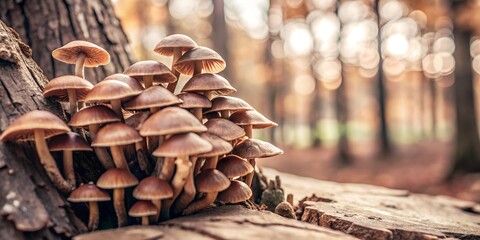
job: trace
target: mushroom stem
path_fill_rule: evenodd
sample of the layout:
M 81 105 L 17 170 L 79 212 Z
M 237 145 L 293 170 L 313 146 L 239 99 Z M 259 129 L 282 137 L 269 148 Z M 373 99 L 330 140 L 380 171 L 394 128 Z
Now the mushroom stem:
M 117 100 L 112 100 L 110 101 L 112 109 L 117 115 L 118 116 L 123 120 L 121 121 L 124 121 L 124 117 L 122 111 L 121 102 L 118 98 Z
M 98 203 L 94 201 L 90 201 L 92 202 L 89 202 L 89 216 L 88 229 L 91 231 L 93 231 L 98 228 L 99 222 L 99 212 Z
M 160 199 L 155 199 L 150 201 L 156 206 L 157 210 L 156 215 L 152 216 L 155 222 L 158 221 L 158 217 L 159 218 L 162 207 L 162 203 L 161 205 L 162 200 Z
M 127 221 L 126 209 L 124 203 L 124 193 L 125 193 L 123 188 L 116 188 L 118 189 L 113 189 L 113 197 L 114 207 L 117 217 L 118 227 L 122 227 L 126 225 Z
M 201 199 L 189 205 L 183 212 L 184 215 L 187 215 L 192 214 L 208 207 L 214 202 L 218 194 L 218 192 L 211 192 L 205 194 L 204 198 Z
M 193 75 L 201 74 L 202 72 L 202 70 L 203 64 L 201 60 L 198 60 L 194 62 L 194 70 Z
M 160 107 L 152 107 L 151 106 L 150 111 L 152 114 L 158 112 L 160 109 Z
M 206 159 L 204 164 L 202 168 L 202 170 L 209 169 L 215 169 L 218 162 L 218 156 L 213 156 L 215 157 L 210 157 Z
M 86 58 L 86 54 L 82 53 L 80 53 L 77 57 L 75 65 L 75 75 L 79 77 L 84 78 L 84 63 Z
M 45 140 L 45 135 L 44 131 L 40 130 L 35 130 L 34 133 L 36 150 L 39 157 L 40 161 L 48 175 L 50 179 L 54 185 L 56 187 L 63 192 L 69 193 L 74 187 L 65 180 L 61 174 L 54 159 L 50 153 L 47 144 Z
M 64 174 L 67 180 L 73 186 L 77 185 L 76 184 L 75 174 L 74 170 L 73 161 L 73 152 L 70 150 L 64 150 L 63 153 L 63 164 Z
M 149 87 L 153 86 L 153 75 L 145 75 L 147 76 L 143 76 L 144 86 L 145 84 L 145 89 L 149 88 Z
M 252 138 L 252 134 L 253 126 L 251 125 L 247 125 L 243 126 L 243 127 L 246 133 L 246 136 L 250 139 Z
M 199 173 L 200 173 L 202 167 L 204 162 L 204 159 L 203 158 L 201 159 L 200 160 L 196 162 L 194 169 L 194 176 L 198 174 Z
M 192 111 L 193 115 L 201 122 L 202 122 L 203 116 L 202 112 L 202 108 L 193 108 Z
M 142 139 L 142 141 L 138 142 L 135 143 L 136 153 L 137 158 L 140 169 L 146 173 L 148 174 L 146 175 L 150 174 L 151 168 L 150 170 L 150 165 L 148 161 L 148 158 L 146 154 L 146 144 L 145 139 Z
M 169 182 L 171 179 L 173 175 L 175 166 L 175 159 L 170 157 L 165 157 L 163 163 L 162 169 L 160 174 L 159 177 L 161 179 Z
M 172 73 L 176 76 L 177 80 L 177 81 L 168 84 L 167 88 L 170 92 L 174 93 L 178 82 L 179 76 L 180 78 L 180 73 L 173 67 L 174 65 L 182 55 L 182 48 L 174 48 L 173 54 L 172 67 L 171 65 Z
M 167 199 L 163 205 L 162 203 L 161 212 L 161 219 L 170 219 L 170 208 L 175 200 L 178 196 L 182 190 L 184 186 L 188 176 L 192 163 L 188 160 L 188 156 L 180 156 L 175 160 L 176 168 L 176 172 L 173 178 L 171 183 L 173 192 L 173 195 L 171 199 Z
M 130 171 L 124 154 L 122 146 L 111 146 L 110 148 L 112 156 L 114 162 L 116 167 Z
M 95 154 L 105 169 L 108 169 L 116 167 L 115 166 L 111 157 L 108 152 L 106 148 L 102 147 L 94 147 Z M 98 124 L 90 124 L 89 127 L 90 139 L 93 141 L 95 139 L 100 125 Z
M 204 94 L 204 96 L 210 100 L 212 99 L 212 91 L 205 91 Z
M 77 97 L 76 90 L 74 89 L 68 89 L 67 91 L 69 102 L 69 111 L 72 117 L 77 111 Z
M 229 119 L 230 113 L 230 111 L 228 110 L 221 110 L 220 113 L 221 117 L 225 119 Z
M 245 179 L 245 183 L 250 187 L 252 183 L 254 174 L 255 174 L 255 170 L 254 171 L 251 171 L 253 172 L 247 174 Z M 256 163 L 256 162 L 255 158 L 247 160 L 249 161 L 249 162 L 253 167 L 255 169 Z
M 174 205 L 174 208 L 173 213 L 176 215 L 180 213 L 194 200 L 196 193 L 194 178 L 194 169 L 195 168 L 191 167 L 190 172 L 183 188 L 183 190 Z M 197 159 L 196 157 L 192 157 L 191 160 L 192 166 L 195 166 Z
M 145 226 L 148 225 L 149 225 L 149 217 L 147 216 L 142 216 L 142 219 L 141 224 Z

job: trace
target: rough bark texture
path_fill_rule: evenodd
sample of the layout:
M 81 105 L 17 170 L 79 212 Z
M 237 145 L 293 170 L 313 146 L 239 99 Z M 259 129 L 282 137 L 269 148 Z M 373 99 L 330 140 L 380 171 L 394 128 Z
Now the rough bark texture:
M 0 239 L 59 239 L 71 236 L 85 229 L 84 225 L 75 217 L 64 197 L 60 195 L 51 183 L 39 162 L 32 144 L 17 144 L 0 142 Z M 0 21 L 0 129 L 3 131 L 11 121 L 28 112 L 37 109 L 46 109 L 64 118 L 59 105 L 53 102 L 47 101 L 42 95 L 42 90 L 47 81 L 41 70 L 32 59 L 30 48 L 20 41 L 17 34 Z
M 44 72 L 48 79 L 59 76 L 73 73 L 74 66 L 63 63 L 53 59 L 50 53 L 55 49 L 73 40 L 85 40 L 93 42 L 106 49 L 111 56 L 111 63 L 103 67 L 85 69 L 86 79 L 96 82 L 113 73 L 121 72 L 132 63 L 127 38 L 121 27 L 120 22 L 114 13 L 110 0 L 44 0 L 40 1 L 34 0 L 1 0 L 0 5 L 0 19 L 19 33 L 21 37 L 32 49 L 33 58 Z

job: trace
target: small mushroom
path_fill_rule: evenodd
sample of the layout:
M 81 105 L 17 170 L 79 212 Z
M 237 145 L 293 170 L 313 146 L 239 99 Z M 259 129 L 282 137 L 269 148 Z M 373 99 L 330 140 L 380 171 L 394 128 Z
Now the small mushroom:
M 247 160 L 238 156 L 231 154 L 219 160 L 218 164 L 217 165 L 217 169 L 222 172 L 225 176 L 231 180 L 236 177 L 239 177 L 244 176 L 254 171 L 253 165 L 249 164 Z
M 212 104 L 210 100 L 206 97 L 200 94 L 194 93 L 182 93 L 177 95 L 183 102 L 183 103 L 179 105 L 179 107 L 190 110 L 195 117 L 201 122 L 202 122 L 203 118 L 202 110 L 205 108 L 210 108 Z
M 169 106 L 181 104 L 183 102 L 179 98 L 165 88 L 161 86 L 152 86 L 145 90 L 140 94 L 130 100 L 123 103 L 123 108 L 130 111 L 135 111 L 139 110 L 150 109 L 150 113 L 154 113 L 158 111 L 162 108 Z
M 216 52 L 206 47 L 198 46 L 188 51 L 180 57 L 174 65 L 174 69 L 181 73 L 185 75 L 194 75 L 199 74 L 203 72 L 208 73 L 217 73 L 226 68 L 226 64 L 222 57 Z
M 239 98 L 228 96 L 220 96 L 213 99 L 212 100 L 212 107 L 208 110 L 203 113 L 205 114 L 213 112 L 220 112 L 222 118 L 228 119 L 230 115 L 234 112 L 241 111 L 253 110 L 253 107 L 243 100 Z
M 41 163 L 55 187 L 64 192 L 69 192 L 75 187 L 64 179 L 59 170 L 56 163 L 49 150 L 45 139 L 64 133 L 70 132 L 70 128 L 59 118 L 55 115 L 47 111 L 41 110 L 35 110 L 25 114 L 14 121 L 6 128 L 0 136 L 0 141 L 34 141 L 38 156 Z
M 150 201 L 146 201 L 140 200 L 142 201 L 137 201 L 130 209 L 128 213 L 130 217 L 140 217 L 141 219 L 142 225 L 149 225 L 149 216 L 155 216 L 157 213 L 157 209 L 155 205 L 151 202 Z
M 234 123 L 226 119 L 220 118 L 215 118 L 208 120 L 204 125 L 208 128 L 207 133 L 210 133 L 216 135 L 225 140 L 230 142 L 231 143 L 235 140 L 240 138 L 246 135 L 245 130 Z
M 68 201 L 77 203 L 78 202 L 87 202 L 89 206 L 89 219 L 88 226 L 89 230 L 93 231 L 98 228 L 99 222 L 99 213 L 98 202 L 105 201 L 110 201 L 111 199 L 108 193 L 98 188 L 93 182 L 86 183 L 88 184 L 83 184 L 72 192 L 68 198 Z
M 118 73 L 115 74 L 113 74 L 106 77 L 103 81 L 108 80 L 114 80 L 119 81 L 125 83 L 130 86 L 133 90 L 138 91 L 142 91 L 146 89 L 139 83 L 139 81 L 134 78 L 124 74 Z
M 177 77 L 171 72 L 169 68 L 162 63 L 155 61 L 147 60 L 149 61 L 141 61 L 134 64 L 127 68 L 124 72 L 124 74 L 137 79 L 142 79 L 144 85 L 147 89 L 154 85 L 152 83 L 172 83 L 177 81 Z
M 203 73 L 201 74 L 197 74 L 190 78 L 184 86 L 181 92 L 192 92 L 201 93 L 209 99 L 219 96 L 223 96 L 232 94 L 238 91 L 231 86 L 228 80 L 219 75 L 211 73 Z
M 225 190 L 219 193 L 217 197 L 217 200 L 225 203 L 233 203 L 231 204 L 242 202 L 247 200 L 251 198 L 253 194 L 252 191 L 249 186 L 242 182 L 237 180 L 232 180 L 229 187 Z
M 131 187 L 137 185 L 138 181 L 136 177 L 128 171 L 123 169 L 117 168 L 111 168 L 101 175 L 97 182 L 97 186 L 103 189 L 113 189 L 113 199 L 115 211 L 116 211 L 118 226 L 119 227 L 125 226 L 127 223 L 127 215 L 125 205 L 125 188 Z
M 161 210 L 161 200 L 166 199 L 173 197 L 173 192 L 171 187 L 167 182 L 156 177 L 151 176 L 142 180 L 134 190 L 133 195 L 136 199 L 143 200 L 150 200 L 154 205 L 156 209 L 154 216 L 155 221 L 157 221 Z
M 229 119 L 236 124 L 243 127 L 245 131 L 248 138 L 252 138 L 252 129 L 260 129 L 274 127 L 279 125 L 275 123 L 264 116 L 260 113 L 254 110 L 249 110 L 247 111 L 239 111 L 232 114 Z
M 51 80 L 46 84 L 43 94 L 46 97 L 51 97 L 53 96 L 58 98 L 58 100 L 62 102 L 67 101 L 69 102 L 69 111 L 71 115 L 75 114 L 77 111 L 77 101 L 83 100 L 88 93 L 94 86 L 88 81 L 82 78 L 76 76 L 70 75 L 66 75 L 64 76 L 58 77 Z

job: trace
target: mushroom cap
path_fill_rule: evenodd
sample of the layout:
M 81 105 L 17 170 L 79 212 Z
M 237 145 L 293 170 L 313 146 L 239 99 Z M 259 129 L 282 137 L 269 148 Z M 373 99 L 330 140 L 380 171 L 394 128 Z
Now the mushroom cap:
M 194 71 L 194 66 L 195 61 L 202 61 L 202 72 L 211 73 L 217 73 L 225 69 L 226 64 L 223 58 L 215 51 L 205 47 L 199 46 L 188 51 L 180 57 L 176 63 L 174 64 L 174 68 L 179 72 L 186 75 L 192 75 Z
M 122 120 L 117 116 L 113 110 L 108 107 L 104 105 L 96 105 L 94 106 L 86 107 L 75 113 L 68 124 L 74 127 L 88 127 L 88 125 L 101 124 L 112 122 L 118 122 Z
M 212 93 L 212 97 L 228 95 L 235 93 L 237 90 L 231 86 L 227 79 L 217 74 L 209 73 L 203 73 L 195 75 L 187 81 L 182 90 L 182 92 L 200 92 L 209 91 Z
M 143 91 L 141 94 L 140 94 L 126 102 L 122 104 L 125 110 L 136 110 L 147 109 L 153 107 L 164 107 L 182 103 L 178 97 L 165 88 L 161 86 L 153 86 Z
M 254 108 L 248 104 L 248 103 L 243 100 L 239 98 L 228 96 L 220 96 L 213 99 L 212 100 L 212 107 L 208 110 L 204 112 L 206 113 L 220 111 L 226 110 L 231 111 L 242 111 L 253 110 Z
M 233 147 L 230 143 L 215 135 L 208 133 L 202 133 L 201 132 L 200 137 L 208 141 L 212 146 L 212 150 L 208 152 L 198 155 L 198 157 L 212 157 L 226 154 L 232 151 Z
M 77 40 L 68 43 L 61 47 L 56 49 L 52 52 L 52 56 L 56 59 L 65 63 L 71 64 L 75 64 L 77 59 L 78 55 L 82 53 L 86 55 L 84 66 L 89 67 L 95 67 L 108 64 L 110 61 L 110 56 L 106 50 L 95 44 L 85 41 Z
M 225 190 L 219 193 L 217 197 L 217 200 L 222 202 L 229 203 L 238 203 L 250 199 L 253 194 L 252 191 L 248 186 L 248 185 L 243 182 L 236 180 L 232 180 L 229 187 Z
M 178 107 L 167 107 L 151 115 L 148 119 L 144 121 L 140 129 L 140 135 L 145 136 L 155 136 L 175 134 L 189 132 L 205 132 L 207 129 L 196 117 L 186 110 Z
M 91 145 L 95 147 L 121 146 L 130 144 L 142 141 L 142 138 L 134 128 L 130 127 L 124 123 L 113 123 L 107 125 L 103 127 L 98 131 L 95 139 Z
M 126 83 L 128 85 L 134 90 L 139 91 L 143 91 L 144 89 L 144 87 L 134 78 L 124 74 L 118 73 L 117 74 L 113 74 L 109 76 L 108 76 L 102 81 L 109 80 L 114 80 Z
M 94 202 L 107 201 L 111 200 L 111 199 L 108 193 L 101 189 L 97 187 L 94 183 L 90 182 L 90 183 L 80 185 L 80 186 L 70 193 L 69 198 L 68 196 L 68 201 L 73 202 Z
M 129 67 L 123 73 L 129 76 L 133 77 L 143 82 L 142 76 L 153 76 L 153 82 L 160 83 L 169 83 L 176 82 L 177 80 L 176 76 L 172 73 L 168 67 L 162 63 L 155 61 L 149 60 L 145 61 L 142 61 L 135 63 Z
M 141 201 L 137 201 L 129 210 L 128 214 L 132 217 L 138 217 L 151 216 L 156 215 L 157 211 L 158 211 L 156 206 L 150 201 L 146 201 L 142 200 Z
M 228 188 L 230 184 L 230 180 L 222 173 L 216 169 L 207 169 L 202 171 L 197 175 L 195 177 L 195 185 L 198 192 L 206 193 L 213 192 L 219 192 L 224 190 Z
M 55 136 L 49 139 L 48 143 L 48 147 L 50 151 L 61 151 L 65 150 L 76 151 L 92 151 L 92 149 L 88 144 L 83 137 L 81 137 L 78 133 L 72 132 L 68 132 L 63 134 Z
M 152 114 L 149 112 L 138 112 L 125 119 L 125 124 L 126 124 L 131 127 L 138 131 L 139 131 L 144 121 Z
M 165 199 L 173 197 L 173 191 L 169 183 L 157 177 L 151 176 L 143 179 L 136 187 L 133 192 L 133 196 L 137 199 L 142 200 L 152 200 Z
M 158 43 L 154 49 L 154 51 L 162 55 L 168 56 L 172 56 L 175 48 L 181 48 L 183 52 L 187 51 L 198 46 L 191 38 L 185 35 L 181 34 L 174 34 L 168 36 L 164 38 Z
M 181 93 L 176 96 L 181 99 L 184 102 L 179 105 L 179 107 L 187 109 L 198 108 L 210 108 L 212 105 L 211 101 L 206 97 L 203 95 L 197 93 L 189 92 L 184 92 L 186 93 Z
M 168 157 L 189 156 L 196 155 L 207 152 L 211 151 L 213 148 L 211 144 L 206 140 L 194 133 L 184 133 L 182 134 L 174 135 L 161 144 L 152 154 L 153 156 L 158 157 Z
M 3 132 L 0 136 L 0 141 L 8 141 L 12 140 L 21 141 L 30 141 L 34 140 L 34 130 L 43 130 L 45 134 L 45 138 L 49 138 L 53 136 L 61 134 L 66 132 L 70 132 L 70 128 L 58 117 L 52 113 L 42 110 L 34 110 L 23 115 L 13 121 Z
M 229 119 L 236 124 L 240 126 L 251 125 L 252 125 L 252 128 L 259 129 L 272 127 L 277 126 L 279 125 L 264 116 L 260 113 L 254 110 L 249 110 L 247 111 L 238 111 L 232 114 Z
M 255 139 L 246 139 L 235 146 L 231 154 L 239 155 L 237 156 L 248 159 L 259 158 L 263 158 L 270 157 L 278 155 L 283 154 L 282 150 L 267 142 Z
M 114 100 L 126 100 L 139 94 L 143 91 L 137 90 L 132 89 L 129 85 L 123 82 L 115 80 L 104 80 L 94 86 L 85 98 L 85 102 L 89 103 L 94 102 L 108 102 Z
M 125 188 L 134 186 L 138 184 L 138 179 L 131 173 L 127 170 L 118 168 L 112 168 L 104 172 L 97 181 L 97 186 L 104 189 L 108 189 Z
M 216 168 L 224 174 L 229 179 L 241 176 L 244 176 L 254 171 L 254 170 L 253 166 L 244 159 L 238 156 L 234 155 L 229 155 L 219 160 Z
M 48 82 L 45 87 L 43 94 L 45 97 L 49 97 L 53 96 L 57 97 L 59 101 L 69 101 L 68 94 L 68 90 L 75 90 L 77 100 L 83 100 L 93 87 L 93 85 L 88 81 L 82 78 L 72 75 L 65 75 L 53 79 Z
M 208 128 L 207 133 L 210 133 L 218 136 L 223 139 L 227 141 L 231 141 L 237 139 L 246 135 L 246 134 L 243 128 L 230 121 L 226 119 L 220 118 L 212 118 L 214 119 L 209 119 L 204 125 Z

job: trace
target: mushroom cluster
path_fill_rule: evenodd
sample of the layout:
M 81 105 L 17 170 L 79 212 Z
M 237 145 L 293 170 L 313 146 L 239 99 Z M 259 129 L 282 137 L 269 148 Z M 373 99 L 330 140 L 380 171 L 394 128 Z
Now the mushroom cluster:
M 212 206 L 216 202 L 231 204 L 247 201 L 252 195 L 251 185 L 255 170 L 256 159 L 274 156 L 284 152 L 267 142 L 252 138 L 252 130 L 277 126 L 242 99 L 229 96 L 237 91 L 225 78 L 217 74 L 227 66 L 219 54 L 208 48 L 199 46 L 189 37 L 178 33 L 165 38 L 158 43 L 153 51 L 166 56 L 174 56 L 171 68 L 157 61 L 140 61 L 130 66 L 122 73 L 113 74 L 96 84 L 84 79 L 83 67 L 93 67 L 108 64 L 110 57 L 104 49 L 91 43 L 83 41 L 73 41 L 51 53 L 57 60 L 75 65 L 75 74 L 54 78 L 45 87 L 44 96 L 68 102 L 69 127 L 58 117 L 50 112 L 38 110 L 25 114 L 14 121 L 0 136 L 0 141 L 34 141 L 39 158 L 52 182 L 58 189 L 69 195 L 68 201 L 88 203 L 90 211 L 88 227 L 91 231 L 99 227 L 99 202 L 113 201 L 118 228 L 133 223 L 127 214 L 134 218 L 140 218 L 142 224 L 148 224 L 199 211 Z M 106 170 L 95 182 L 80 183 L 82 178 L 75 174 L 73 151 L 91 151 Z M 63 172 L 58 169 L 57 162 L 50 153 L 54 151 L 63 151 Z M 178 80 L 181 74 L 191 76 L 182 89 L 176 92 Z

